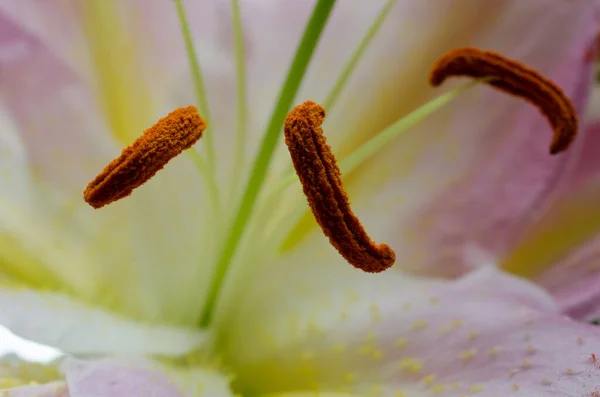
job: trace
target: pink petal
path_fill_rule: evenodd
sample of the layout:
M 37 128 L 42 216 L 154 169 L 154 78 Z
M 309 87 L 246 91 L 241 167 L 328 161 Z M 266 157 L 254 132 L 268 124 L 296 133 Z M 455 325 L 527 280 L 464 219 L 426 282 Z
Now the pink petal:
M 108 396 L 115 397 L 159 397 L 182 396 L 175 385 L 167 378 L 165 374 L 148 366 L 133 363 L 129 364 L 115 360 L 84 361 L 69 359 L 65 364 L 65 371 L 70 397 L 104 397 Z
M 565 194 L 569 194 L 572 190 L 582 186 L 584 183 L 589 182 L 600 175 L 600 162 L 598 154 L 598 149 L 600 146 L 600 120 L 598 119 L 592 121 L 592 123 L 586 126 L 584 142 L 580 155 L 575 165 L 575 168 L 570 178 Z
M 600 358 L 593 359 L 600 353 L 600 328 L 578 323 L 558 315 L 548 296 L 531 284 L 503 274 L 492 268 L 481 269 L 454 282 L 425 280 L 392 273 L 374 277 L 361 275 L 355 278 L 338 270 L 333 277 L 321 262 L 319 277 L 304 270 L 277 272 L 254 286 L 260 290 L 244 296 L 246 300 L 232 315 L 238 319 L 227 325 L 225 357 L 238 369 L 236 379 L 241 388 L 253 392 L 278 392 L 312 390 L 323 392 L 344 391 L 354 395 L 370 395 L 387 396 L 404 395 L 483 396 L 587 396 L 600 389 Z
M 515 254 L 518 259 L 510 258 L 511 268 L 518 271 L 517 264 L 522 262 L 522 269 L 534 269 L 523 273 L 534 279 L 554 295 L 564 312 L 576 318 L 584 320 L 592 320 L 600 318 L 600 272 L 597 264 L 600 244 L 600 224 L 596 210 L 599 198 L 598 180 L 600 169 L 597 153 L 600 135 L 600 123 L 596 122 L 588 127 L 581 155 L 578 159 L 570 178 L 553 206 L 527 230 Z M 548 247 L 535 254 L 536 247 Z M 558 245 L 555 241 L 556 237 L 561 241 Z M 531 253 L 523 255 L 524 251 Z
M 468 94 L 415 128 L 358 173 L 349 190 L 355 199 L 353 204 L 368 230 L 378 230 L 374 238 L 384 240 L 403 254 L 399 265 L 417 272 L 450 276 L 457 275 L 483 263 L 497 262 L 518 240 L 523 226 L 532 221 L 544 211 L 555 193 L 568 177 L 584 143 L 585 130 L 580 131 L 580 136 L 574 147 L 566 153 L 556 156 L 547 154 L 552 131 L 547 122 L 533 106 L 482 86 Z M 533 66 L 557 82 L 580 110 L 585 109 L 590 83 L 592 65 L 585 55 L 591 44 L 597 28 L 594 12 L 598 3 L 588 1 L 556 2 L 551 6 L 537 2 L 516 2 L 505 2 L 502 11 L 495 13 L 494 21 L 472 35 L 458 40 L 454 45 L 470 45 L 495 50 Z M 364 191 L 374 191 L 373 196 L 364 195 Z
M 78 192 L 86 182 L 106 161 L 106 154 L 115 149 L 106 130 L 106 126 L 99 116 L 88 86 L 73 71 L 34 36 L 24 30 L 5 14 L 0 12 L 0 95 L 16 125 L 21 139 L 24 143 L 34 172 L 57 188 L 66 190 L 70 193 L 76 188 Z
M 585 321 L 600 320 L 600 273 L 598 263 L 600 256 L 600 237 L 596 237 L 576 248 L 565 258 L 555 263 L 549 263 L 548 269 L 536 277 L 536 281 L 547 289 L 555 298 L 561 307 L 561 311 L 575 318 Z
M 532 229 L 533 233 L 552 228 L 567 236 L 575 235 L 569 228 L 581 228 L 586 222 L 590 222 L 589 232 L 573 242 L 570 252 L 565 252 L 544 259 L 545 266 L 532 277 L 554 295 L 564 312 L 576 318 L 584 320 L 594 320 L 600 318 L 600 273 L 598 265 L 598 259 L 600 255 L 600 225 L 595 219 L 594 208 L 597 208 L 599 198 L 598 184 L 600 173 L 600 161 L 598 161 L 598 148 L 600 144 L 600 122 L 596 122 L 588 127 L 583 149 L 568 185 L 564 188 L 558 201 Z M 566 217 L 575 221 L 568 224 L 561 223 L 560 218 L 564 219 L 562 212 L 562 204 L 574 202 L 580 216 L 576 218 L 571 214 Z M 531 235 L 525 234 L 526 240 Z M 578 196 L 582 199 L 579 203 Z

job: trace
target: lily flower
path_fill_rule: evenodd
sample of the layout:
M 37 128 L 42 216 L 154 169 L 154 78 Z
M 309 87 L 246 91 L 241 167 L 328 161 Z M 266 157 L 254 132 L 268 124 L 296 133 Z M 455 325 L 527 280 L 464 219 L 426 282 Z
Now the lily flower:
M 534 107 L 486 85 L 506 83 L 500 75 L 441 93 L 427 84 L 427 72 L 436 59 L 456 47 L 485 48 L 536 69 L 535 76 L 561 95 L 550 104 L 568 103 L 567 118 L 582 112 L 587 103 L 593 65 L 586 55 L 595 38 L 597 2 L 584 0 L 537 2 L 507 1 L 376 1 L 357 3 L 326 1 L 176 2 L 156 0 L 56 2 L 9 0 L 0 4 L 0 162 L 2 182 L 0 189 L 0 323 L 22 337 L 57 348 L 71 357 L 45 367 L 7 359 L 0 368 L 4 396 L 236 396 L 484 396 L 537 395 L 596 396 L 600 390 L 600 329 L 564 316 L 553 297 L 534 283 L 505 273 L 496 266 L 506 256 L 484 244 L 495 241 L 505 250 L 514 231 L 539 208 L 545 207 L 569 176 L 587 137 L 584 128 L 569 149 L 553 157 L 547 151 L 554 127 Z M 363 224 L 362 239 L 342 240 L 321 205 L 330 188 L 346 225 Z M 314 137 L 324 169 L 304 160 L 298 128 L 326 134 L 327 144 Z M 382 253 L 384 267 L 389 267 L 393 249 L 396 265 L 378 274 L 368 274 L 349 265 L 363 266 L 364 252 Z M 324 104 L 328 120 L 320 110 L 306 118 L 289 110 L 306 98 Z M 328 174 L 329 187 L 310 184 L 312 172 Z M 435 244 L 439 236 L 461 237 L 456 245 Z M 529 263 L 507 262 L 506 268 L 526 269 Z M 80 191 L 92 180 L 84 196 L 98 211 L 83 202 Z M 345 249 L 358 240 L 360 255 Z M 315 218 L 341 254 L 324 237 Z M 342 190 L 337 165 L 344 174 Z

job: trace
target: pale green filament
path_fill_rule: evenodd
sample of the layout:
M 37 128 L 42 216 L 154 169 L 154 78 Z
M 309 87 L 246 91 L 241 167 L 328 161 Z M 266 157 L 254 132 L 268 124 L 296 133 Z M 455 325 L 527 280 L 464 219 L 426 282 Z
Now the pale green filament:
M 351 173 L 366 160 L 390 143 L 404 132 L 423 120 L 437 110 L 446 105 L 456 98 L 465 91 L 479 84 L 482 80 L 473 80 L 428 102 L 397 121 L 379 133 L 374 137 L 358 148 L 340 162 L 339 166 L 343 173 Z
M 209 105 L 201 69 L 194 46 L 191 32 L 187 20 L 186 13 L 181 0 L 175 0 L 178 16 L 184 40 L 191 73 L 194 84 L 197 105 L 202 116 L 207 121 L 207 129 L 203 134 L 202 140 L 207 152 L 207 166 L 210 173 L 214 172 L 215 159 L 212 139 L 212 135 L 209 131 L 211 128 L 211 121 Z
M 244 159 L 245 155 L 244 150 L 246 145 L 245 134 L 245 129 L 247 121 L 246 73 L 245 68 L 245 57 L 243 28 L 240 13 L 239 0 L 231 0 L 232 15 L 233 21 L 233 31 L 235 47 L 236 71 L 236 78 L 237 114 L 235 140 L 235 149 L 233 163 L 233 171 L 231 193 L 231 197 L 235 197 L 236 190 L 240 180 L 244 164 Z
M 207 299 L 200 320 L 200 327 L 206 327 L 210 324 L 219 293 L 223 284 L 227 270 L 238 246 L 257 199 L 258 194 L 263 183 L 276 146 L 280 139 L 284 120 L 290 108 L 302 81 L 311 58 L 336 0 L 318 0 L 318 1 L 308 22 L 274 109 L 269 123 L 264 135 L 260 149 L 255 159 L 246 188 L 234 220 L 217 263 L 214 276 L 209 287 Z
M 385 20 L 391 9 L 396 2 L 396 0 L 388 0 L 370 27 L 353 53 L 351 57 L 347 62 L 332 89 L 323 103 L 323 107 L 329 112 L 331 111 L 344 87 L 359 61 L 372 40 L 375 36 Z
M 187 56 L 189 61 L 192 78 L 194 82 L 196 101 L 202 117 L 206 120 L 207 127 L 203 134 L 202 142 L 207 149 L 207 161 L 205 162 L 197 151 L 193 148 L 187 151 L 199 172 L 207 184 L 207 192 L 214 211 L 215 217 L 219 217 L 221 212 L 218 187 L 215 178 L 215 165 L 214 152 L 212 140 L 210 110 L 202 73 L 198 60 L 188 22 L 187 23 L 186 13 L 181 0 L 175 0 L 178 16 L 181 27 L 186 49 Z

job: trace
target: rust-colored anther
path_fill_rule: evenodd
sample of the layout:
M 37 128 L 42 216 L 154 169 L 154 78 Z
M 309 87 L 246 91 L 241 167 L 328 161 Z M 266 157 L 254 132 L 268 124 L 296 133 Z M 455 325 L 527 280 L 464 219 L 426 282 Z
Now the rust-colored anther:
M 321 129 L 321 125 L 325 117 L 325 111 L 323 107 L 311 101 L 307 101 L 293 109 L 286 118 L 284 127 L 285 141 L 288 148 L 296 171 L 314 216 L 331 243 L 350 264 L 367 272 L 381 272 L 394 264 L 396 253 L 386 244 L 378 245 L 371 240 L 358 219 L 351 210 L 347 195 L 343 188 L 340 169 Z
M 168 163 L 171 159 L 190 147 L 199 140 L 206 126 L 206 123 L 194 105 L 174 110 L 151 127 L 131 145 L 123 150 L 120 156 L 109 163 L 99 175 L 89 183 L 83 194 L 86 202 L 96 209 L 130 195 L 134 189 L 145 183 Z
M 572 103 L 555 83 L 534 70 L 518 62 L 491 51 L 484 51 L 474 48 L 458 48 L 450 51 L 437 60 L 433 66 L 429 78 L 430 82 L 434 87 L 442 84 L 447 77 L 456 76 L 467 76 L 475 78 L 488 78 L 487 83 L 507 93 L 523 98 L 538 107 L 548 120 L 553 128 L 554 133 L 550 149 L 550 154 L 556 154 L 567 149 L 576 136 L 578 128 L 577 114 Z

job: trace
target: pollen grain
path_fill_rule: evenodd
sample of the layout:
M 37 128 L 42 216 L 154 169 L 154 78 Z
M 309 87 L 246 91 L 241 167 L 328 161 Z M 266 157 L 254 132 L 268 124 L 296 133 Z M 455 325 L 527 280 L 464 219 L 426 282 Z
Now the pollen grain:
M 284 126 L 285 142 L 288 148 L 297 174 L 301 183 L 309 205 L 318 223 L 330 242 L 349 263 L 366 272 L 380 272 L 392 266 L 395 260 L 395 252 L 387 244 L 377 244 L 371 240 L 358 219 L 351 210 L 347 194 L 343 188 L 340 169 L 323 133 L 321 125 L 325 117 L 325 111 L 323 107 L 311 101 L 307 101 L 293 109 L 286 118 Z
M 108 164 L 101 173 L 89 183 L 83 194 L 85 201 L 96 209 L 130 195 L 134 189 L 145 183 L 167 164 L 171 159 L 190 147 L 199 140 L 206 126 L 206 123 L 194 105 L 183 108 L 178 108 L 159 120 L 156 124 L 145 131 L 134 143 L 123 150 L 120 156 Z
M 575 138 L 578 128 L 578 121 L 576 112 L 572 103 L 557 84 L 531 68 L 521 63 L 494 52 L 465 47 L 451 50 L 436 61 L 429 75 L 429 81 L 434 86 L 438 86 L 444 82 L 446 78 L 453 76 L 465 76 L 488 79 L 487 83 L 502 91 L 522 98 L 533 104 L 545 115 L 553 129 L 554 133 L 550 149 L 550 154 L 557 154 L 567 149 Z

